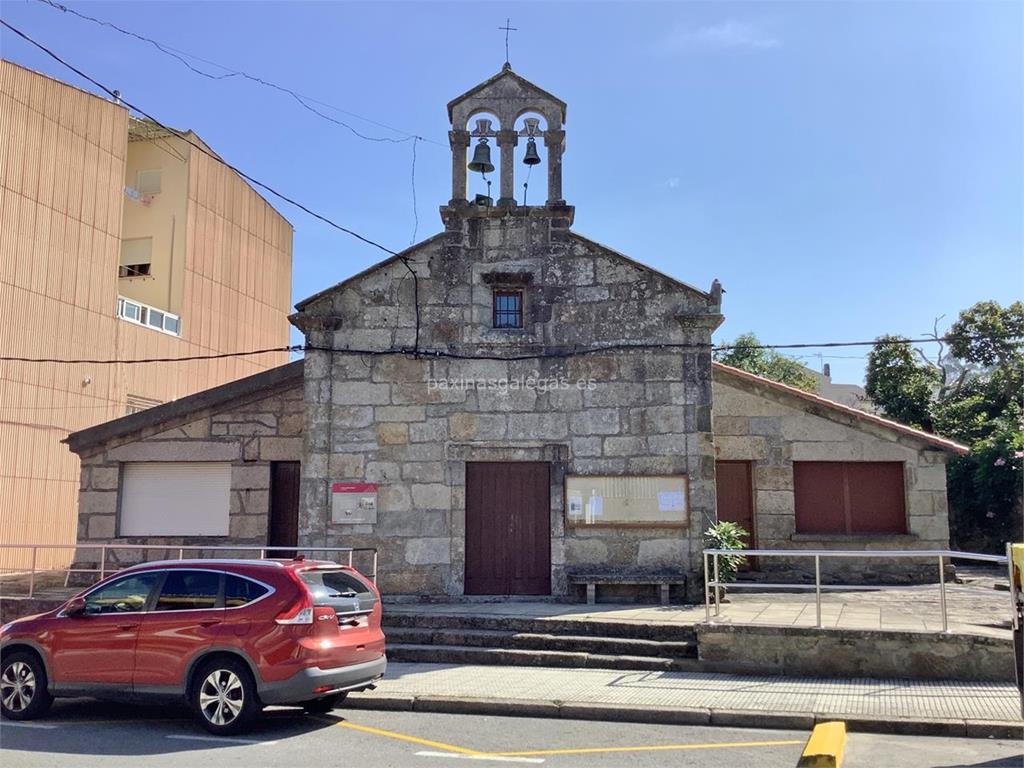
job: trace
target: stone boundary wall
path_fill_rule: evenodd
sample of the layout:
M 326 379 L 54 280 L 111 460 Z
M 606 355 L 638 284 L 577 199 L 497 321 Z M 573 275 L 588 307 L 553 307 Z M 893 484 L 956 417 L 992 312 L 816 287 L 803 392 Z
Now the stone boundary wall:
M 712 671 L 838 678 L 888 678 L 1010 682 L 1015 680 L 1012 640 L 976 635 L 864 630 L 697 624 L 698 658 Z

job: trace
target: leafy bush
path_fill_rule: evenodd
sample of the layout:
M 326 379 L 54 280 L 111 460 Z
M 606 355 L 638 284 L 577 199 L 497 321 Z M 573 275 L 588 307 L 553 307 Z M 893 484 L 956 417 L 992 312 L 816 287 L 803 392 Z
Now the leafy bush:
M 705 548 L 729 550 L 744 550 L 747 546 L 743 539 L 749 539 L 750 533 L 737 523 L 721 521 L 708 528 L 704 533 Z M 746 563 L 746 557 L 742 555 L 719 555 L 718 560 L 718 580 L 722 582 L 734 581 L 738 568 Z

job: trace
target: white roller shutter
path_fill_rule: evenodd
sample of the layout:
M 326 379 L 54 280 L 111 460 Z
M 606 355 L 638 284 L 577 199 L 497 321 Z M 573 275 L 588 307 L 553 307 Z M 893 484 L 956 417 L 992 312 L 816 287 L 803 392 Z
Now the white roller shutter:
M 125 463 L 122 478 L 119 536 L 226 536 L 229 530 L 230 488 L 231 467 L 230 463 L 198 462 L 169 462 L 159 463 Z

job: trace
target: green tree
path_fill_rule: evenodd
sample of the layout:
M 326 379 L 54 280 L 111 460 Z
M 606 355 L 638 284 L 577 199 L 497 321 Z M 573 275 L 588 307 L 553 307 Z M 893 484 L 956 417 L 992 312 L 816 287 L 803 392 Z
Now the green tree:
M 867 395 L 888 417 L 909 425 L 930 430 L 932 426 L 930 407 L 932 397 L 939 378 L 933 368 L 919 361 L 910 346 L 906 337 L 889 335 L 878 338 L 868 359 L 865 391 Z
M 716 360 L 724 364 L 810 392 L 817 392 L 818 382 L 814 375 L 798 361 L 770 349 L 764 349 L 754 333 L 747 333 L 739 336 L 735 341 L 727 345 L 730 349 L 714 353 Z
M 948 469 L 948 494 L 950 506 L 951 539 L 957 548 L 1001 551 L 1004 541 L 1021 538 L 1024 472 L 1024 303 L 1017 301 L 1005 308 L 993 301 L 985 301 L 962 311 L 943 340 L 936 324 L 932 335 L 939 351 L 931 358 L 922 349 L 911 349 L 904 337 L 882 336 L 869 355 L 866 392 L 888 417 L 941 434 L 971 447 L 969 454 L 951 459 Z

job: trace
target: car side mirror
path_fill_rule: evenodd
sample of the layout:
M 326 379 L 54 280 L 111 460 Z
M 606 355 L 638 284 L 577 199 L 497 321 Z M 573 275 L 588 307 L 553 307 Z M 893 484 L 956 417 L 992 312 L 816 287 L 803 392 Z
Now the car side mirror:
M 72 617 L 84 615 L 86 606 L 85 599 L 82 597 L 75 597 L 68 602 L 64 610 L 64 615 Z

